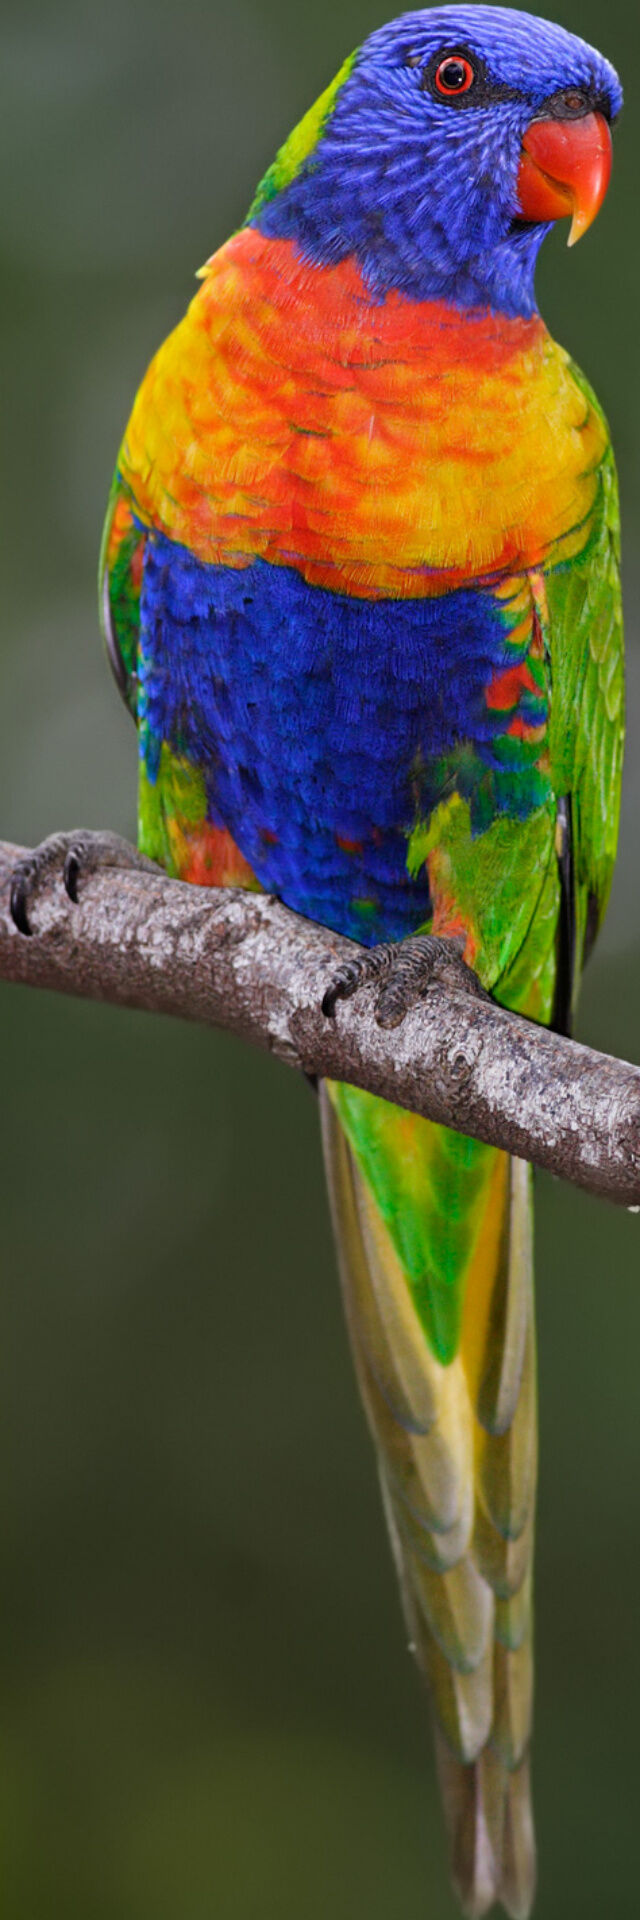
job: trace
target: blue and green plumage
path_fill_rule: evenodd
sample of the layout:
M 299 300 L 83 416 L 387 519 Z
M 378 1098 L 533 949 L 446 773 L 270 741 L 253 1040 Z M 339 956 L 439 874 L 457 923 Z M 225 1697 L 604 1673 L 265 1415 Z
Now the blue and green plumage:
M 198 883 L 263 885 L 298 910 L 368 944 L 429 928 L 464 936 L 467 959 L 502 1003 L 544 1022 L 568 1020 L 583 962 L 606 905 L 615 853 L 623 730 L 617 491 L 607 428 L 594 396 L 537 317 L 532 276 L 545 225 L 524 217 L 519 167 L 528 125 L 548 115 L 612 120 L 621 105 L 617 78 L 600 56 L 557 28 L 499 9 L 451 7 L 409 16 L 372 36 L 293 134 L 260 186 L 245 226 L 205 267 L 200 293 L 146 375 L 121 450 L 104 542 L 103 606 L 112 661 L 139 726 L 141 847 L 172 870 Z M 321 1091 L 325 1149 L 354 1357 L 380 1463 L 383 1493 L 413 1639 L 432 1691 L 456 1882 L 470 1914 L 501 1898 L 514 1916 L 530 1910 L 534 1870 L 527 1773 L 531 1710 L 531 1575 L 536 1444 L 530 1181 L 524 1167 L 345 1086 Z M 438 98 L 434 75 L 447 52 L 470 58 L 477 93 L 453 103 Z

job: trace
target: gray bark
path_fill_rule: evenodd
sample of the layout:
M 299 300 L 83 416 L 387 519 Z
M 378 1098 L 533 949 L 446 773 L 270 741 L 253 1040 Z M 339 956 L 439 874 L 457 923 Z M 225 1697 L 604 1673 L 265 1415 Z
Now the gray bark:
M 460 970 L 443 968 L 397 1030 L 387 1031 L 375 1021 L 376 988 L 366 985 L 329 1020 L 322 1012 L 322 998 L 337 969 L 360 951 L 349 941 L 298 916 L 269 896 L 235 890 L 198 889 L 151 871 L 106 868 L 82 878 L 78 905 L 71 904 L 57 873 L 40 888 L 31 912 L 32 938 L 17 932 L 9 912 L 10 871 L 25 850 L 0 843 L 0 979 L 119 1005 L 173 1015 L 231 1031 L 309 1075 L 347 1081 L 417 1113 L 499 1146 L 617 1204 L 640 1208 L 640 1069 L 553 1035 L 465 990 Z

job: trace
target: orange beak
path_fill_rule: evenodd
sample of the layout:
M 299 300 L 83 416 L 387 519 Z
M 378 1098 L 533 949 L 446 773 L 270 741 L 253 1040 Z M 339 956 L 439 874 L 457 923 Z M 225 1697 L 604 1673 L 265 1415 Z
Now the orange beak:
M 524 135 L 518 182 L 518 194 L 521 212 L 525 220 L 535 223 L 547 222 L 572 215 L 572 225 L 568 245 L 573 246 L 591 226 L 605 198 L 612 172 L 613 146 L 609 124 L 602 114 L 593 112 L 573 121 L 549 118 L 533 122 Z

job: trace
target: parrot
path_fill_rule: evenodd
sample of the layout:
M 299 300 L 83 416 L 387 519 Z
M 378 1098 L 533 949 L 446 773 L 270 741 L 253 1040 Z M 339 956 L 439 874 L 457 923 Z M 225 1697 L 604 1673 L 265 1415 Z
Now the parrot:
M 456 3 L 408 13 L 372 32 L 301 120 L 264 174 L 243 224 L 200 270 L 198 292 L 144 375 L 120 449 L 101 548 L 101 616 L 110 663 L 139 735 L 139 852 L 186 883 L 265 890 L 298 914 L 356 942 L 361 958 L 326 997 L 327 1018 L 384 958 L 387 998 L 409 957 L 416 995 L 428 989 L 429 939 L 447 941 L 501 1008 L 568 1034 L 582 974 L 606 908 L 616 852 L 624 729 L 618 482 L 607 421 L 587 380 L 549 333 L 536 307 L 535 268 L 542 240 L 566 217 L 573 245 L 594 221 L 608 190 L 622 87 L 611 64 L 561 27 L 510 8 Z M 343 1083 L 318 1087 L 324 1157 L 350 1345 L 374 1451 L 411 1647 L 428 1688 L 453 1882 L 464 1913 L 480 1917 L 497 1902 L 516 1920 L 531 1913 L 536 1871 L 530 1776 L 533 1686 L 533 1573 L 537 1437 L 531 1169 L 523 1162 Z

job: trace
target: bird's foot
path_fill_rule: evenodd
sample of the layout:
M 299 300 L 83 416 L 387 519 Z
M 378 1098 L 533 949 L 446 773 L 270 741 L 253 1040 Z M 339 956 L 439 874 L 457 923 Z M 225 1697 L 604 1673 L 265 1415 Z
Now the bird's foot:
M 379 987 L 375 1009 L 375 1020 L 384 1029 L 398 1028 L 409 1011 L 435 982 L 480 997 L 489 998 L 478 979 L 463 959 L 464 940 L 457 936 L 417 935 L 398 942 L 379 945 L 358 955 L 339 970 L 323 998 L 322 1009 L 326 1017 L 334 1017 L 338 1001 L 352 998 L 362 987 L 372 983 Z
M 104 868 L 143 869 L 156 873 L 160 870 L 121 836 L 111 833 L 77 829 L 64 833 L 54 833 L 15 865 L 12 876 L 10 900 L 10 910 L 15 926 L 22 935 L 32 935 L 31 910 L 40 892 L 60 876 L 70 901 L 77 904 L 79 883 L 87 876 Z

